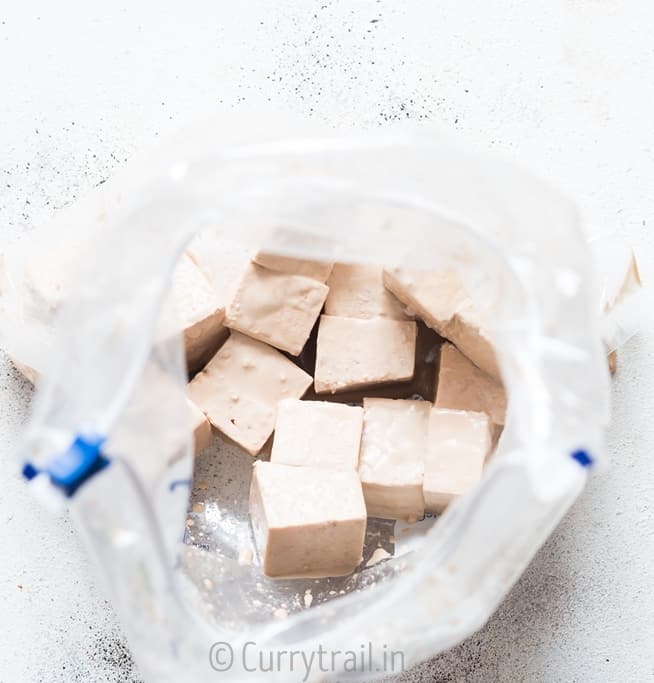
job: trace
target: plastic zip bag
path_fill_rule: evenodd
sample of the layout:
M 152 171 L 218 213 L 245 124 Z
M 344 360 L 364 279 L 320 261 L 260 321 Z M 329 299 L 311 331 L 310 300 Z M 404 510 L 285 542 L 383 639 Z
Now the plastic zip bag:
M 21 454 L 33 469 L 33 487 L 50 496 L 63 488 L 48 466 L 79 441 L 109 461 L 75 488 L 66 500 L 110 584 L 139 666 L 153 681 L 212 680 L 216 674 L 208 659 L 212 642 L 227 641 L 234 654 L 255 641 L 254 650 L 340 651 L 366 643 L 372 644 L 367 670 L 349 672 L 354 678 L 389 673 L 383 651 L 401 651 L 405 668 L 455 644 L 484 623 L 584 486 L 588 464 L 602 459 L 609 400 L 607 368 L 596 305 L 598 284 L 574 208 L 554 191 L 504 161 L 472 155 L 438 134 L 403 127 L 361 134 L 335 134 L 262 116 L 205 127 L 129 167 L 82 203 L 62 212 L 48 234 L 61 250 L 78 249 L 80 255 L 55 314 L 45 316 L 30 292 L 28 266 L 39 248 L 46 264 L 50 245 L 31 240 L 5 255 L 1 318 L 2 346 L 41 375 Z M 201 232 L 226 251 L 267 249 L 286 256 L 457 271 L 491 331 L 509 398 L 508 426 L 477 490 L 452 504 L 411 551 L 375 564 L 343 580 L 273 581 L 262 578 L 260 566 L 239 564 L 239 546 L 248 538 L 247 509 L 243 504 L 251 459 L 219 441 L 211 458 L 198 459 L 194 487 L 190 426 L 183 421 L 186 373 L 177 322 L 167 293 L 174 264 L 190 239 Z M 200 487 L 206 544 L 184 528 L 188 504 L 198 499 L 198 476 L 213 476 L 211 487 Z M 255 678 L 243 658 L 236 657 L 224 676 Z M 392 529 L 369 524 L 369 541 L 392 542 Z M 306 677 L 286 665 L 264 677 L 284 681 Z M 306 680 L 325 679 L 325 672 L 315 669 Z M 347 674 L 342 664 L 330 673 L 334 678 Z

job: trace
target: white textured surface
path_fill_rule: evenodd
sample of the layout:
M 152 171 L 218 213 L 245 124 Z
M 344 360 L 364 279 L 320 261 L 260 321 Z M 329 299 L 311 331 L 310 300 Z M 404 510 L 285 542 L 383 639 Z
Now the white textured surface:
M 212 3 L 114 3 L 71 0 L 66 3 L 3 3 L 0 12 L 0 240 L 5 241 L 38 223 L 100 182 L 133 153 L 204 113 L 258 97 L 337 123 L 344 120 L 373 126 L 398 117 L 431 119 L 484 147 L 498 148 L 575 196 L 588 223 L 618 229 L 637 247 L 646 279 L 653 263 L 654 156 L 654 16 L 650 2 L 622 0 L 466 3 L 456 0 L 414 2 L 360 1 Z M 645 681 L 654 679 L 654 492 L 653 435 L 654 327 L 649 311 L 643 311 L 642 334 L 624 349 L 614 387 L 614 419 L 610 439 L 613 467 L 596 477 L 488 626 L 460 647 L 404 676 L 405 681 Z M 135 679 L 115 621 L 68 520 L 53 520 L 25 495 L 12 458 L 17 433 L 25 418 L 29 389 L 3 359 L 0 363 L 0 471 L 4 484 L 0 505 L 3 547 L 0 557 L 0 682 L 129 681 Z

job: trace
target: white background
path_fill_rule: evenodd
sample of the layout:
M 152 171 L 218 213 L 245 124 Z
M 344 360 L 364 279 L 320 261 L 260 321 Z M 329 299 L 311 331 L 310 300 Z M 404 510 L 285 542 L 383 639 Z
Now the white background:
M 654 258 L 654 16 L 651 2 L 622 0 L 550 0 L 546 2 L 378 1 L 138 2 L 6 2 L 0 3 L 0 239 L 2 243 L 44 221 L 109 176 L 135 152 L 207 113 L 262 99 L 331 122 L 375 126 L 399 117 L 432 120 L 479 146 L 497 149 L 554 183 L 577 200 L 587 225 L 618 229 L 637 248 L 646 280 Z M 457 649 L 405 675 L 405 681 L 654 681 L 654 478 L 653 447 L 654 327 L 649 310 L 642 310 L 642 333 L 623 350 L 613 391 L 614 419 L 609 439 L 612 467 L 597 475 L 488 626 Z M 50 518 L 29 498 L 17 477 L 13 448 L 25 418 L 29 389 L 5 360 L 0 360 L 0 600 L 0 682 L 137 681 L 110 608 L 69 521 Z

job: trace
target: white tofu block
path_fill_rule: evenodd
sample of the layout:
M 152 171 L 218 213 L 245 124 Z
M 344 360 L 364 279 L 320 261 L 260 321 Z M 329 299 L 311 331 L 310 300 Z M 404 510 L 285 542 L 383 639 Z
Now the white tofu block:
M 197 234 L 187 246 L 186 252 L 208 280 L 216 294 L 221 306 L 225 309 L 233 297 L 235 290 L 244 270 L 250 262 L 251 250 L 249 246 L 236 231 L 230 231 L 227 235 L 225 231 L 209 228 Z
M 453 345 L 445 342 L 441 348 L 435 404 L 436 408 L 481 412 L 487 413 L 494 425 L 504 426 L 507 402 L 506 393 L 502 384 L 479 368 L 474 364 Z
M 242 277 L 233 300 L 228 307 L 225 324 L 253 338 L 270 344 L 293 355 L 300 353 L 323 306 L 328 290 L 326 285 L 310 278 L 276 272 L 251 263 Z
M 183 330 L 186 358 L 190 373 L 193 374 L 202 368 L 210 359 L 228 336 L 228 331 L 224 324 L 225 310 L 212 286 L 203 272 L 187 254 L 183 254 L 177 264 L 173 274 L 171 286 L 172 300 Z
M 318 401 L 304 401 L 296 399 L 284 399 L 278 404 L 277 417 L 270 462 L 289 465 L 339 470 L 357 470 L 363 420 L 363 411 L 361 407 Z
M 149 358 L 118 419 L 112 427 L 103 449 L 108 457 L 125 459 L 144 482 L 154 483 L 160 481 L 162 469 L 188 455 L 188 446 L 194 454 L 198 452 L 195 439 L 205 437 L 208 425 L 201 423 L 200 415 L 194 412 L 176 373 L 173 368 L 165 369 L 155 360 Z M 198 429 L 200 433 L 194 434 Z
M 366 265 L 336 264 L 327 282 L 329 291 L 325 304 L 325 315 L 367 319 L 379 317 L 397 320 L 409 320 L 401 303 L 384 285 L 382 279 L 383 270 L 380 266 Z
M 316 577 L 342 576 L 352 573 L 361 561 L 366 525 L 366 510 L 360 482 L 356 471 L 332 471 L 307 467 L 296 467 L 257 460 L 255 464 L 250 492 L 250 513 L 255 539 L 265 575 L 272 577 Z
M 317 393 L 332 393 L 371 385 L 410 380 L 414 375 L 417 327 L 414 321 L 398 321 L 379 318 L 366 320 L 322 315 L 318 329 L 315 374 L 315 389 Z
M 190 413 L 191 427 L 193 433 L 194 447 L 194 452 L 196 455 L 213 443 L 213 435 L 210 423 L 204 414 L 192 401 L 187 400 Z M 34 369 L 13 359 L 12 361 L 21 374 L 33 384 L 38 380 L 39 373 Z
M 383 280 L 386 287 L 411 311 L 442 336 L 454 343 L 470 360 L 493 377 L 499 380 L 500 374 L 493 347 L 486 329 L 478 312 L 474 308 L 457 274 L 449 271 L 431 272 L 396 268 L 383 271 Z
M 333 267 L 333 263 L 311 260 L 301 259 L 274 254 L 264 251 L 260 251 L 254 256 L 253 261 L 259 265 L 272 270 L 284 273 L 305 276 L 319 281 L 325 283 L 329 277 Z
M 225 302 L 217 293 L 203 272 L 185 252 L 180 258 L 173 273 L 171 285 L 171 294 L 174 307 L 180 321 L 189 371 L 193 374 L 207 362 L 227 337 L 228 332 L 223 323 L 225 312 Z M 55 249 L 47 253 L 37 252 L 25 267 L 26 304 L 33 315 L 47 322 L 53 318 L 73 286 L 74 276 L 79 264 L 80 252 L 77 248 L 69 250 Z
M 456 345 L 456 347 L 476 365 L 497 381 L 501 381 L 501 374 L 497 362 L 495 351 L 486 328 L 481 321 L 477 311 L 473 307 L 469 300 L 466 304 L 462 305 L 445 329 L 444 336 Z
M 253 455 L 259 452 L 273 431 L 276 418 L 277 404 L 283 398 L 300 398 L 311 384 L 311 377 L 280 353 L 267 345 L 234 331 L 225 343 L 204 369 L 188 385 L 188 396 L 207 416 L 212 425 Z
M 423 463 L 427 446 L 427 432 L 431 403 L 424 401 L 395 399 L 363 398 L 364 422 L 359 465 L 359 473 L 369 516 L 393 519 L 400 519 L 412 522 L 421 518 L 424 514 L 423 497 Z
M 439 409 L 434 407 L 429 415 L 428 446 L 425 456 L 423 489 L 425 508 L 426 512 L 439 513 L 456 497 L 464 494 L 471 490 L 481 479 L 484 462 L 491 445 L 490 420 L 485 413 Z
M 467 298 L 459 278 L 454 272 L 446 271 L 437 272 L 412 270 L 400 268 L 383 270 L 383 282 L 386 288 L 412 313 L 419 317 L 430 327 L 441 335 L 445 337 L 445 330 L 457 310 L 466 302 Z
M 213 443 L 213 434 L 210 422 L 201 410 L 189 399 L 188 403 L 191 421 L 191 428 L 193 433 L 194 445 L 194 454 L 197 455 L 202 451 Z

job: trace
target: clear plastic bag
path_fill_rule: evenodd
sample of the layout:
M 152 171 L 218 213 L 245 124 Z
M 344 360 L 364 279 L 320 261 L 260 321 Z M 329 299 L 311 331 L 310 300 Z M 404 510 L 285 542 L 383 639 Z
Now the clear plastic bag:
M 346 135 L 263 116 L 203 127 L 157 154 L 137 161 L 81 204 L 63 211 L 40 243 L 19 244 L 5 259 L 1 342 L 9 353 L 40 372 L 32 415 L 20 455 L 38 470 L 80 436 L 98 438 L 110 463 L 83 483 L 67 501 L 109 584 L 139 665 L 151 681 L 212 680 L 222 666 L 224 679 L 311 680 L 375 677 L 397 672 L 397 660 L 390 669 L 388 652 L 400 652 L 404 668 L 456 644 L 484 623 L 585 485 L 588 462 L 601 460 L 609 406 L 608 373 L 596 307 L 597 287 L 589 251 L 573 206 L 544 184 L 504 162 L 471 154 L 437 133 L 405 127 Z M 239 563 L 239 552 L 249 540 L 246 499 L 252 459 L 221 441 L 194 463 L 189 424 L 184 423 L 186 371 L 177 323 L 167 295 L 173 266 L 191 237 L 203 230 L 226 250 L 265 248 L 287 256 L 457 271 L 491 331 L 509 398 L 507 425 L 497 451 L 476 491 L 455 502 L 408 550 L 342 579 L 271 581 L 262 576 L 259 565 Z M 59 313 L 51 319 L 36 315 L 25 272 L 39 249 L 47 259 L 53 245 L 79 251 Z M 264 674 L 257 653 L 358 651 L 366 647 L 366 658 L 352 670 L 341 656 L 326 670 L 283 661 Z M 400 551 L 391 524 L 369 523 L 367 551 L 380 545 Z M 215 642 L 228 643 L 233 661 L 215 651 Z M 44 491 L 50 483 L 36 477 L 35 488 Z M 189 509 L 193 527 L 185 526 Z

